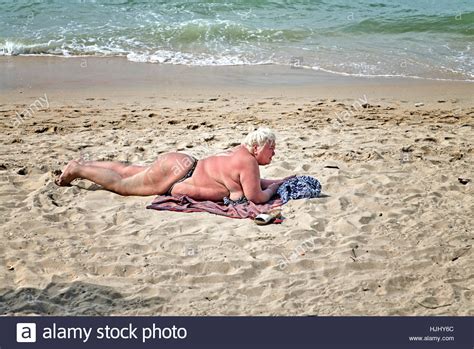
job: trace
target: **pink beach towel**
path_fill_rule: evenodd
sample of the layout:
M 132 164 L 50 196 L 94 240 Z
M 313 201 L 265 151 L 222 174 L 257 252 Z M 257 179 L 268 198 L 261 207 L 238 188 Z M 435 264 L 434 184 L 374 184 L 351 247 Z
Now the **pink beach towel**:
M 223 202 L 203 201 L 197 201 L 192 199 L 187 196 L 168 196 L 158 195 L 151 204 L 147 206 L 148 209 L 163 210 L 182 212 L 209 212 L 215 214 L 233 218 L 247 218 L 254 219 L 258 214 L 267 212 L 282 205 L 282 201 L 279 199 L 270 200 L 267 204 L 255 204 L 250 201 L 246 203 L 233 206 L 226 206 Z M 278 219 L 273 222 L 281 224 L 282 220 Z

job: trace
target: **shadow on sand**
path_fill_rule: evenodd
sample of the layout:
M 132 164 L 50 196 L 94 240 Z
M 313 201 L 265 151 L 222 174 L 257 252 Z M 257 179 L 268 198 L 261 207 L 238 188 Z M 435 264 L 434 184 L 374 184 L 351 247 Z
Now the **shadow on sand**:
M 10 289 L 0 289 L 0 315 L 45 315 L 64 316 L 69 315 L 80 316 L 78 315 L 91 316 L 122 315 L 122 314 L 135 315 L 146 313 L 160 314 L 162 310 L 164 302 L 163 298 L 158 297 L 146 298 L 139 296 L 124 296 L 110 287 L 80 282 L 74 282 L 72 283 L 51 283 L 43 289 L 31 288 L 23 288 L 14 290 Z

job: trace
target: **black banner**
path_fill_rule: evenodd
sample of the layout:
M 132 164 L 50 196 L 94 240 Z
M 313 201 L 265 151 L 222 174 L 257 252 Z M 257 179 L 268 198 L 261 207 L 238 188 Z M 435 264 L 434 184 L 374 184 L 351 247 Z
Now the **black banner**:
M 300 346 L 307 348 L 369 348 L 386 349 L 415 348 L 424 349 L 473 348 L 473 317 L 1 317 L 0 322 L 0 349 L 27 348 L 89 348 L 220 348 L 293 348 Z

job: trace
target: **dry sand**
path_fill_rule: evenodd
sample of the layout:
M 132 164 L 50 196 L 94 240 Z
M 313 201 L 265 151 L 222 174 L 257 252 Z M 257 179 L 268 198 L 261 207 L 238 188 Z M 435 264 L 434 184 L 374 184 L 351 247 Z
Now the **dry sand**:
M 473 290 L 474 283 L 473 242 L 473 106 L 474 84 L 396 79 L 363 79 L 332 77 L 314 72 L 277 67 L 192 68 L 130 63 L 124 60 L 92 59 L 73 59 L 0 57 L 0 126 L 2 131 L 0 173 L 1 226 L 0 265 L 0 314 L 117 315 L 474 315 Z M 293 174 L 308 174 L 320 179 L 325 195 L 319 199 L 292 201 L 282 208 L 286 219 L 282 225 L 258 226 L 249 220 L 237 220 L 201 213 L 188 214 L 145 210 L 152 197 L 122 197 L 105 191 L 85 180 L 75 181 L 72 187 L 58 187 L 53 183 L 54 175 L 69 159 L 79 158 L 149 163 L 161 152 L 181 150 L 200 158 L 238 142 L 253 126 L 267 125 L 278 133 L 277 153 L 271 165 L 261 169 L 263 177 L 277 178 Z M 31 108 L 32 114 L 14 127 L 15 115 Z M 31 107 L 42 96 L 44 104 Z

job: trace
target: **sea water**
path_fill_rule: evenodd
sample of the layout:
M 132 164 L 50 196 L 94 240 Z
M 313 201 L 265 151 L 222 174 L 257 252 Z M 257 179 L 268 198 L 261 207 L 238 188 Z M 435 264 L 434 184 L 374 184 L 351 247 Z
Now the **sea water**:
M 402 76 L 435 79 L 474 80 L 474 0 L 337 0 L 291 1 L 275 0 L 209 1 L 153 1 L 149 0 L 77 1 L 48 0 L 26 1 L 0 0 L 0 55 L 123 56 L 132 61 L 162 64 L 209 65 L 246 65 L 273 64 L 326 71 L 339 74 L 362 76 Z

